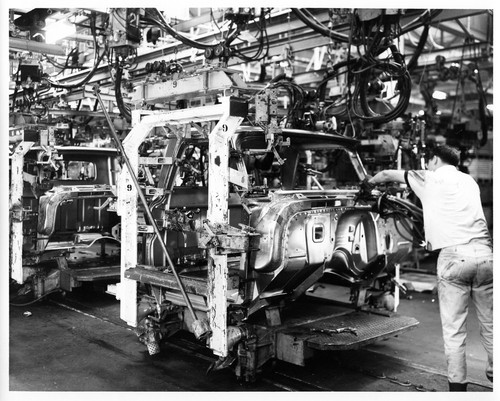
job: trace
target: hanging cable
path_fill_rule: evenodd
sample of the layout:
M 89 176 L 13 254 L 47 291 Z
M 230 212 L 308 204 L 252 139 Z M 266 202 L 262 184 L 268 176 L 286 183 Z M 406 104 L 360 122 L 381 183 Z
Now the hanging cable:
M 177 32 L 174 28 L 172 28 L 163 15 L 160 11 L 155 8 L 151 9 L 147 8 L 145 12 L 145 19 L 148 21 L 153 23 L 162 28 L 173 37 L 181 42 L 186 45 L 192 47 L 199 49 L 205 49 L 210 48 L 214 45 L 202 43 L 190 39 Z
M 61 84 L 47 79 L 47 81 L 51 86 L 56 88 L 71 89 L 81 87 L 88 83 L 95 73 L 97 69 L 105 54 L 105 52 L 99 55 L 99 46 L 97 41 L 96 26 L 96 17 L 94 13 L 92 13 L 90 25 L 94 43 L 94 53 L 95 51 L 94 60 L 94 64 L 91 70 L 87 74 L 80 82 L 72 84 Z
M 411 77 L 404 63 L 403 57 L 394 44 L 377 47 L 375 52 L 370 45 L 368 53 L 358 58 L 351 58 L 349 51 L 347 59 L 333 66 L 317 87 L 319 101 L 324 101 L 328 82 L 342 74 L 347 74 L 346 110 L 341 113 L 348 113 L 366 122 L 383 123 L 392 120 L 404 113 L 409 103 L 411 91 Z M 372 88 L 373 77 L 379 77 L 380 82 L 396 79 L 394 97 L 399 96 L 396 106 L 388 106 L 390 111 L 386 113 L 379 113 L 374 111 L 368 101 L 368 93 Z M 384 52 L 390 50 L 390 59 L 380 60 L 375 56 Z M 354 91 L 350 92 L 353 85 Z M 387 102 L 391 99 L 387 99 L 383 102 Z M 348 70 L 343 71 L 344 67 Z
M 423 210 L 410 202 L 385 193 L 378 198 L 376 210 L 382 218 L 390 217 L 394 218 L 396 231 L 406 240 L 418 246 L 425 242 L 425 235 L 423 229 Z M 408 234 L 403 233 L 400 228 L 400 224 Z
M 130 123 L 132 118 L 130 109 L 125 103 L 123 99 L 122 88 L 123 68 L 117 57 L 116 68 L 116 73 L 114 85 L 116 102 L 119 110 L 122 115 L 126 120 L 126 121 Z
M 295 112 L 303 108 L 306 96 L 305 90 L 299 85 L 294 82 L 289 78 L 281 74 L 276 77 L 269 87 L 270 89 L 277 88 L 282 88 L 286 90 L 289 96 L 290 100 L 290 107 L 287 114 L 286 120 L 288 125 L 294 126 L 294 116 Z M 281 77 L 277 80 L 278 77 Z
M 292 11 L 302 22 L 315 31 L 325 36 L 330 37 L 340 42 L 348 43 L 349 39 L 349 36 L 333 30 L 316 19 L 311 12 L 304 8 L 292 8 Z M 399 36 L 427 24 L 441 13 L 443 10 L 425 10 L 422 14 L 401 28 L 397 35 Z
M 418 43 L 410 61 L 407 64 L 407 68 L 410 73 L 414 70 L 417 65 L 418 59 L 420 56 L 424 48 L 426 43 L 429 36 L 430 25 L 426 23 L 423 30 Z
M 292 11 L 296 16 L 299 19 L 306 25 L 310 28 L 324 36 L 329 37 L 337 41 L 347 43 L 349 39 L 347 35 L 336 32 L 326 26 L 320 22 L 306 9 L 292 8 Z
M 266 21 L 266 15 L 270 10 L 266 11 L 262 8 L 261 11 L 258 22 L 256 19 L 255 24 L 259 31 L 259 36 L 258 43 L 259 41 L 259 46 L 257 50 L 254 54 L 250 56 L 243 54 L 241 50 L 234 49 L 232 54 L 238 57 L 247 62 L 259 61 L 266 58 L 268 56 L 269 48 L 269 41 L 267 32 Z M 225 45 L 228 45 L 227 40 Z
M 457 83 L 455 91 L 456 96 L 454 98 L 451 115 L 451 119 L 453 119 L 458 95 L 458 91 L 460 83 L 463 82 L 462 77 L 461 79 L 462 72 L 463 62 L 465 54 L 465 49 L 467 45 L 468 41 L 468 38 L 465 38 L 462 47 L 462 52 L 460 62 L 460 67 L 459 67 Z
M 419 16 L 413 20 L 409 23 L 403 26 L 400 31 L 400 36 L 408 32 L 416 29 L 424 25 L 427 25 L 439 15 L 441 14 L 443 10 L 439 9 L 430 10 L 428 9 Z

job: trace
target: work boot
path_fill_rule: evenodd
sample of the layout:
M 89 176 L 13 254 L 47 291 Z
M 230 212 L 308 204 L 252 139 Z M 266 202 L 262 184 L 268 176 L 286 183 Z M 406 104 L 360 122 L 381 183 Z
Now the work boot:
M 452 392 L 466 392 L 467 390 L 467 383 L 455 383 L 449 382 L 449 391 Z

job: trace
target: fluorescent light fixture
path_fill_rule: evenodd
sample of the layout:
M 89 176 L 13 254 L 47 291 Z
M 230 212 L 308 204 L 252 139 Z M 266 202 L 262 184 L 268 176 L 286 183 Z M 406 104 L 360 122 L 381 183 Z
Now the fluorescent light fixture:
M 493 111 L 493 104 L 488 104 L 486 107 L 488 110 Z
M 46 36 L 46 43 L 55 44 L 59 40 L 76 33 L 76 26 L 66 20 L 60 20 L 50 25 L 45 28 L 46 33 L 45 38 Z
M 447 94 L 444 92 L 437 90 L 435 90 L 432 95 L 433 98 L 437 100 L 445 100 L 447 98 Z

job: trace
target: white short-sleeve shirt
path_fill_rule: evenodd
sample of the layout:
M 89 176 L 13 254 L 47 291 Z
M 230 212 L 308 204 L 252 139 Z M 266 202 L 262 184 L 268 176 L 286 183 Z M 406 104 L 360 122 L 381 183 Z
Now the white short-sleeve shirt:
M 437 250 L 445 247 L 469 243 L 472 239 L 489 239 L 490 237 L 481 203 L 479 187 L 471 176 L 461 172 L 451 165 L 445 165 L 433 171 L 421 170 L 409 170 L 405 176 L 408 185 L 412 189 L 422 202 L 424 218 L 424 226 L 428 251 Z

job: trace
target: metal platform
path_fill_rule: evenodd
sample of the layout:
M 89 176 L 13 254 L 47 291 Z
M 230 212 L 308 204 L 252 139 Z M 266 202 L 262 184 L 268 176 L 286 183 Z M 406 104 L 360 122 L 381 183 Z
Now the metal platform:
M 314 354 L 314 350 L 323 351 L 333 351 L 357 349 L 363 346 L 394 336 L 417 326 L 419 322 L 414 318 L 391 313 L 379 314 L 360 311 L 343 311 L 339 308 L 335 314 L 333 310 L 323 316 L 325 318 L 311 318 L 303 317 L 302 322 L 288 321 L 284 328 L 277 331 L 277 358 L 294 364 L 305 365 L 305 360 Z M 315 305 L 314 310 L 316 317 L 321 306 Z
M 418 321 L 413 318 L 399 315 L 385 316 L 361 312 L 355 312 L 346 315 L 330 318 L 300 327 L 306 332 L 308 337 L 306 342 L 309 347 L 320 350 L 340 350 L 355 349 L 360 347 L 392 336 L 418 325 Z M 312 330 L 332 330 L 341 329 L 346 327 L 356 329 L 356 334 L 349 332 L 344 332 L 328 334 Z

